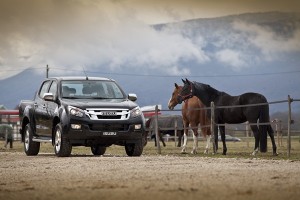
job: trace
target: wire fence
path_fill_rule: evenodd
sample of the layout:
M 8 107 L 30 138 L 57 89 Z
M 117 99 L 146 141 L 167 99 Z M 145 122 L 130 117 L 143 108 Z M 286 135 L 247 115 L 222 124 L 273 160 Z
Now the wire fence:
M 211 102 L 211 107 L 202 108 L 194 109 L 192 110 L 210 110 L 211 116 L 211 124 L 205 126 L 201 125 L 201 127 L 210 127 L 212 134 L 211 132 L 212 137 L 212 141 L 214 141 L 214 126 L 228 126 L 228 124 L 219 124 L 215 123 L 215 119 L 214 116 L 215 110 L 220 109 L 230 108 L 245 107 L 268 105 L 274 104 L 287 103 L 288 113 L 287 125 L 287 129 L 283 131 L 281 124 L 281 120 L 274 120 L 267 123 L 253 123 L 245 122 L 244 125 L 245 129 L 240 131 L 246 132 L 247 139 L 251 134 L 250 127 L 252 125 L 271 125 L 275 126 L 275 135 L 277 135 L 277 143 L 282 145 L 283 132 L 286 132 L 287 146 L 287 157 L 290 157 L 291 151 L 291 137 L 292 133 L 299 134 L 300 131 L 291 131 L 291 125 L 295 122 L 292 119 L 292 109 L 291 104 L 294 102 L 300 102 L 300 99 L 293 99 L 288 95 L 287 100 L 274 101 L 268 103 L 250 104 L 246 105 L 224 106 L 215 106 L 213 102 Z M 154 127 L 147 130 L 155 132 L 156 141 L 159 141 L 160 133 L 161 130 L 174 130 L 174 135 L 175 145 L 176 147 L 176 142 L 178 129 L 177 122 L 174 127 L 166 128 L 162 128 L 158 126 L 158 113 L 169 112 L 171 110 L 158 110 L 158 106 L 155 107 L 155 120 Z M 157 152 L 161 155 L 161 148 L 159 142 L 157 142 Z M 181 109 L 175 109 L 170 112 L 175 112 L 182 111 Z M 186 127 L 182 129 L 198 128 L 196 127 Z M 232 125 L 242 125 L 240 124 L 229 124 Z M 247 146 L 249 146 L 249 140 L 248 140 Z M 227 128 L 226 131 L 231 130 Z M 300 143 L 300 138 L 299 141 Z

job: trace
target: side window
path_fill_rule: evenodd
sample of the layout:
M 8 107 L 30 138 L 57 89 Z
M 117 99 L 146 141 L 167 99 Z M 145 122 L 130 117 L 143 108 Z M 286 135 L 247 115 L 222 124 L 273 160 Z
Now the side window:
M 54 96 L 55 98 L 57 95 L 57 83 L 54 81 L 53 81 L 50 87 L 49 92 L 50 94 L 51 92 Z
M 47 93 L 49 86 L 51 82 L 49 81 L 45 81 L 47 82 L 44 82 L 40 90 L 39 95 L 42 99 L 44 95 L 46 93 Z

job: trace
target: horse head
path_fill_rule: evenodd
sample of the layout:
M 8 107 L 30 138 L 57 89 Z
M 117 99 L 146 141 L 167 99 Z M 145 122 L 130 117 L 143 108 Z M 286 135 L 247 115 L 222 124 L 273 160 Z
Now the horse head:
M 175 83 L 175 87 L 171 97 L 168 103 L 168 108 L 171 110 L 173 110 L 176 105 L 178 104 L 177 97 L 181 91 L 182 87 L 183 86 L 180 86 Z
M 193 97 L 194 96 L 193 91 L 193 83 L 187 79 L 185 80 L 182 79 L 182 80 L 184 84 L 184 85 L 181 90 L 177 96 L 177 102 L 180 104 L 184 101 L 188 99 Z

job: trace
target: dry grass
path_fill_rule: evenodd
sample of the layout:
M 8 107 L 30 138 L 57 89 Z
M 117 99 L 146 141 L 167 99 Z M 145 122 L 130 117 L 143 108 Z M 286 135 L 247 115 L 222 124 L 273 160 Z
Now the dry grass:
M 176 147 L 174 141 L 166 142 L 166 148 L 161 145 L 161 155 L 169 155 L 183 157 L 210 157 L 233 158 L 254 158 L 250 155 L 253 150 L 254 142 L 252 138 L 249 138 L 249 142 L 248 144 L 244 138 L 241 142 L 226 142 L 228 150 L 226 156 L 220 154 L 223 145 L 219 142 L 219 153 L 214 155 L 212 153 L 212 146 L 210 153 L 206 155 L 203 153 L 205 144 L 204 141 L 199 141 L 199 147 L 198 154 L 194 155 L 190 154 L 181 154 L 181 147 Z M 287 156 L 287 140 L 283 138 L 282 146 L 277 145 L 279 155 L 275 157 L 272 154 L 271 144 L 269 140 L 268 147 L 268 153 L 258 153 L 257 158 L 266 159 L 287 160 L 285 159 L 294 160 L 300 160 L 300 141 L 299 137 L 297 137 L 292 139 L 290 157 Z M 23 144 L 19 141 L 15 141 L 13 144 L 13 149 L 4 148 L 4 141 L 0 141 L 0 151 L 4 152 L 23 152 Z M 113 145 L 107 149 L 106 154 L 115 155 L 126 155 L 124 147 L 120 146 Z M 146 155 L 158 155 L 158 149 L 154 145 L 154 141 L 149 141 L 147 145 L 145 146 L 143 154 Z M 72 155 L 92 155 L 89 147 L 73 147 Z M 40 153 L 54 153 L 52 145 L 48 143 L 41 143 Z M 192 141 L 188 141 L 187 152 L 190 152 L 192 149 Z

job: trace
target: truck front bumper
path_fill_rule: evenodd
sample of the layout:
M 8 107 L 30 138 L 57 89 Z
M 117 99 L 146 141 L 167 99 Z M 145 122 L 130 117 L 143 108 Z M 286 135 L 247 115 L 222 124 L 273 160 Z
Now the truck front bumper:
M 140 142 L 145 136 L 144 125 L 142 120 L 135 119 L 131 120 L 121 121 L 100 121 L 94 120 L 96 121 L 87 120 L 89 121 L 83 120 L 83 121 L 76 119 L 71 119 L 69 124 L 64 126 L 64 134 L 69 140 L 73 146 L 89 146 L 96 145 L 109 146 L 113 144 L 121 145 L 125 145 L 127 143 L 133 143 Z

